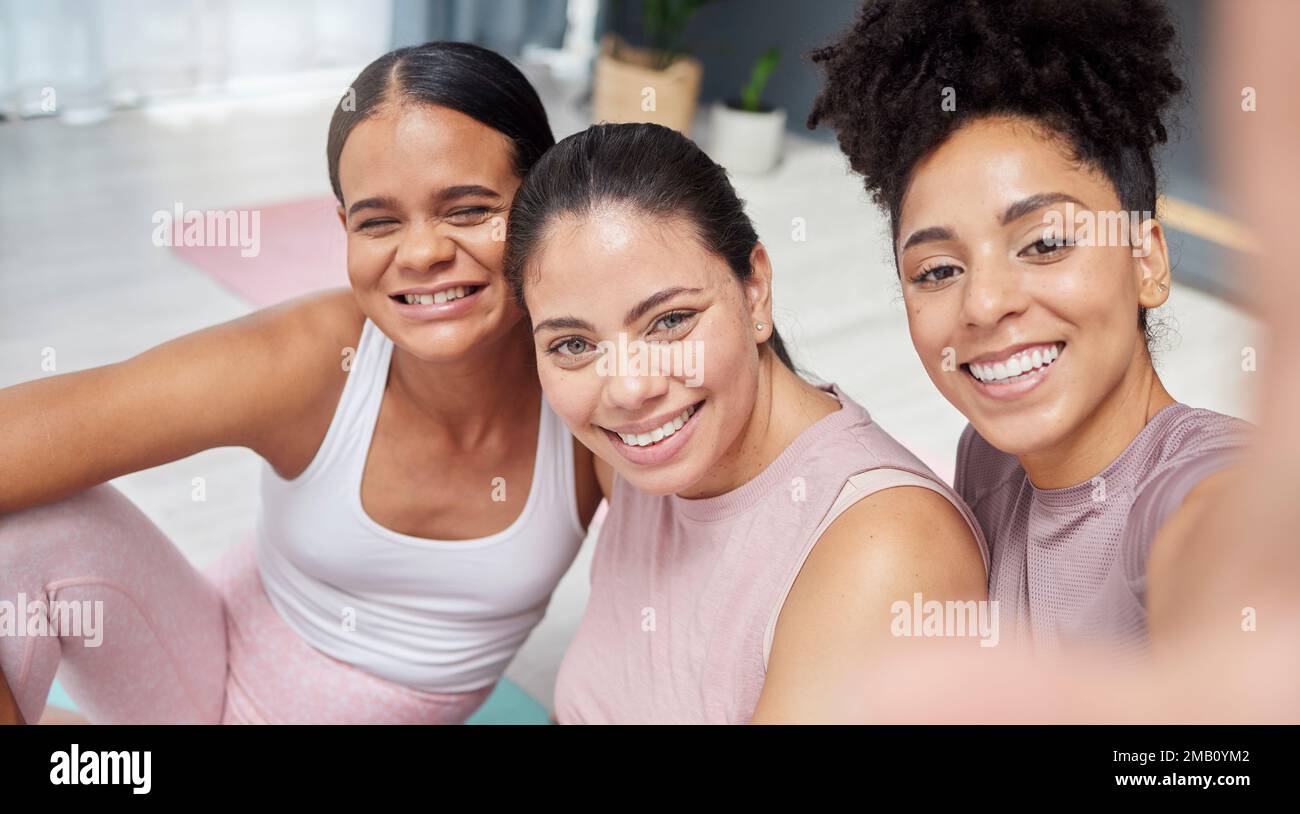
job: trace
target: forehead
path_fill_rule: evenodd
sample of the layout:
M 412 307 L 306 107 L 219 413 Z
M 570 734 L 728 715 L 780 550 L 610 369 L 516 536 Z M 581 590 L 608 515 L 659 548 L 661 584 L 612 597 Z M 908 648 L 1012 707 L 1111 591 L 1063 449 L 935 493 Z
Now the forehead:
M 418 182 L 420 178 L 454 177 L 457 184 L 477 181 L 492 186 L 514 177 L 513 146 L 506 136 L 471 117 L 445 107 L 422 104 L 386 105 L 356 125 L 347 138 L 339 159 L 339 178 L 346 195 L 372 182 L 384 179 L 400 181 L 403 187 Z
M 638 301 L 665 288 L 678 286 L 708 289 L 724 284 L 731 274 L 725 260 L 704 248 L 691 225 L 682 218 L 666 218 L 624 208 L 603 208 L 589 215 L 561 217 L 550 225 L 526 276 L 525 297 L 536 320 L 557 316 L 552 310 L 601 316 L 593 312 L 603 307 L 616 308 Z
M 1024 120 L 993 118 L 979 120 L 963 126 L 916 164 L 899 213 L 900 239 L 911 230 L 941 223 L 954 223 L 976 219 L 997 221 L 1008 206 L 1029 196 L 1049 192 L 1065 192 L 1096 208 L 1119 208 L 1118 196 L 1108 178 L 1098 170 L 1075 161 L 1068 143 L 1062 136 L 1048 132 L 1041 126 Z

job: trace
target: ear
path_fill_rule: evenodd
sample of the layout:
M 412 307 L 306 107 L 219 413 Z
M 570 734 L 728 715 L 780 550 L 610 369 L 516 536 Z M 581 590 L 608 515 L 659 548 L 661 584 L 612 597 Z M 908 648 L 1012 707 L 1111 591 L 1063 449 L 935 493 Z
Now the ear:
M 750 256 L 751 274 L 743 283 L 750 326 L 756 341 L 762 344 L 773 332 L 771 297 L 772 268 L 765 248 L 761 242 L 757 242 L 751 252 Z M 763 328 L 756 328 L 760 323 Z
M 1162 305 L 1167 301 L 1172 285 L 1172 277 L 1166 242 L 1161 224 L 1154 218 L 1148 218 L 1134 228 L 1134 240 L 1131 247 L 1135 258 L 1135 271 L 1138 275 L 1139 303 L 1144 308 L 1151 309 Z
M 337 207 L 336 211 L 340 222 L 346 233 L 347 227 L 347 220 L 344 207 L 341 202 Z

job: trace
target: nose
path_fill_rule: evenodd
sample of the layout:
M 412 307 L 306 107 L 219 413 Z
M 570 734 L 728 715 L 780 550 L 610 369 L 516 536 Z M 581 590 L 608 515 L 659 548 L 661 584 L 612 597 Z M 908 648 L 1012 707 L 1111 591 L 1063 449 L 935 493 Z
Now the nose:
M 963 295 L 962 310 L 963 322 L 969 328 L 993 328 L 1006 318 L 1023 313 L 1028 306 L 1029 297 L 1024 288 L 1024 281 L 1019 271 L 1008 264 L 989 259 L 979 262 L 973 262 L 968 265 Z
M 669 387 L 669 377 L 664 375 L 651 375 L 644 372 L 630 372 L 622 367 L 618 359 L 609 358 L 617 355 L 616 351 L 609 349 L 607 379 L 603 391 L 604 401 L 607 407 L 626 412 L 636 412 L 666 395 Z M 630 367 L 630 359 L 621 363 Z
M 398 248 L 395 261 L 400 270 L 409 271 L 419 274 L 427 273 L 439 265 L 449 262 L 455 257 L 456 244 L 442 232 L 441 224 L 433 223 L 413 224 L 406 232 Z

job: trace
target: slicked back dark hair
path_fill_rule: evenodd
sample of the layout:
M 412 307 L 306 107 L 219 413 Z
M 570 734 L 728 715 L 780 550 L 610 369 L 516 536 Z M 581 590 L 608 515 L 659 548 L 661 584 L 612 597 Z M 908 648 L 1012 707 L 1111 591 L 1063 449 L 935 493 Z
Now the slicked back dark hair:
M 684 218 L 692 227 L 702 246 L 725 261 L 738 281 L 752 276 L 751 253 L 759 238 L 724 169 L 681 133 L 658 124 L 599 124 L 563 139 L 536 164 L 516 193 L 509 217 L 505 257 L 505 278 L 513 288 L 518 304 L 526 311 L 523 293 L 526 270 L 556 219 L 568 216 L 588 217 L 605 206 L 622 206 L 658 218 Z M 792 370 L 796 369 L 775 326 L 768 341 L 777 357 Z
M 554 141 L 545 110 L 533 86 L 508 59 L 486 48 L 468 43 L 438 41 L 416 46 L 400 48 L 383 55 L 363 69 L 334 110 L 329 127 L 327 157 L 330 182 L 337 200 L 343 202 L 339 178 L 339 159 L 347 138 L 355 126 L 389 105 L 408 103 L 442 106 L 460 112 L 505 135 L 513 145 L 515 173 L 522 178 Z

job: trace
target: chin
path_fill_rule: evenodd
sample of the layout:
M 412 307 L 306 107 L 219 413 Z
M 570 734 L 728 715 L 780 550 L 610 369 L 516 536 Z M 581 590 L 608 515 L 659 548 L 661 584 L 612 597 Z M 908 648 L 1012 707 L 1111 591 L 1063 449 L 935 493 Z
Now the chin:
M 620 475 L 632 486 L 640 491 L 653 496 L 660 497 L 671 495 L 690 488 L 697 481 L 699 477 L 691 477 L 678 473 L 672 473 L 665 471 L 629 471 L 625 468 L 618 468 L 623 466 L 623 462 L 619 462 L 616 468 Z
M 993 420 L 972 420 L 971 423 L 982 438 L 997 449 L 1005 453 L 1017 456 L 1023 456 L 1054 448 L 1069 435 L 1059 430 L 1060 423 L 1047 415 L 1039 413 L 1032 416 L 1006 416 Z

